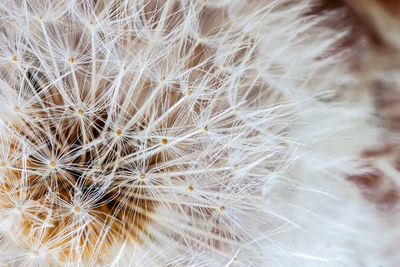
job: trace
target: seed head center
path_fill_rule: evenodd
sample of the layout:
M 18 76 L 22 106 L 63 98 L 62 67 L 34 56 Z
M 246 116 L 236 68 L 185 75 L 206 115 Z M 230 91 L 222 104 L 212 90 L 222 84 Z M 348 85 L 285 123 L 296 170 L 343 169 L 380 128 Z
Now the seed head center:
M 73 211 L 73 212 L 77 214 L 81 212 L 81 208 L 78 206 L 74 206 Z
M 77 115 L 82 117 L 84 114 L 84 110 L 80 109 L 77 110 Z
M 118 137 L 122 136 L 123 133 L 122 130 L 119 129 L 115 131 L 115 135 Z
M 49 165 L 51 168 L 55 168 L 57 164 L 55 161 L 51 161 L 50 160 Z

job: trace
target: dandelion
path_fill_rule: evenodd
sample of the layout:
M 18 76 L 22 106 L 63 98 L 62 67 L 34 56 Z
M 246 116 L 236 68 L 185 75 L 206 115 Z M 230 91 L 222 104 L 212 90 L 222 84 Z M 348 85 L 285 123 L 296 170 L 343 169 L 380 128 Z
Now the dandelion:
M 288 266 L 311 262 L 343 263 L 348 260 L 346 252 L 340 248 L 320 253 L 319 246 L 329 234 L 346 231 L 341 224 L 326 223 L 330 215 L 347 216 L 339 212 L 318 212 L 307 191 L 325 200 L 331 187 L 347 187 L 340 182 L 336 183 L 330 178 L 341 173 L 321 160 L 325 155 L 317 156 L 317 144 L 326 140 L 320 126 L 340 115 L 342 119 L 364 121 L 363 113 L 349 113 L 350 107 L 326 100 L 337 85 L 328 83 L 338 70 L 332 66 L 341 60 L 341 53 L 323 57 L 346 33 L 331 31 L 321 26 L 330 15 L 319 18 L 305 15 L 314 7 L 310 1 L 249 1 L 247 6 L 241 1 L 118 0 L 112 1 L 6 1 L 0 3 L 0 59 L 7 59 L 0 63 L 0 208 L 1 263 L 5 265 L 49 266 L 267 266 Z M 360 142 L 352 151 L 339 158 L 348 169 L 352 157 L 364 143 Z M 323 233 L 305 238 L 310 226 Z M 343 246 L 348 237 L 344 234 L 344 241 L 332 241 L 332 246 Z M 309 176 L 318 176 L 323 186 L 318 182 L 309 183 Z M 297 239 L 293 246 L 287 235 L 293 232 Z M 343 129 L 339 127 L 330 134 L 342 133 Z M 326 225 L 326 233 L 320 228 L 322 220 Z M 308 238 L 316 240 L 310 247 Z M 315 74 L 318 69 L 326 76 Z M 303 243 L 308 247 L 301 252 Z

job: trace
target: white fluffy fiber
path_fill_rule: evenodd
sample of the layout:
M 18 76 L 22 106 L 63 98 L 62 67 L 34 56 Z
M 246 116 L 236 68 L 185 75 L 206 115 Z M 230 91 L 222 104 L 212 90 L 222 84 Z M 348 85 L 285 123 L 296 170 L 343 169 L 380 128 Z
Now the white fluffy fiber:
M 89 1 L 5 0 L 0 3 L 0 138 L 1 186 L 0 198 L 1 264 L 8 266 L 378 266 L 380 260 L 373 235 L 378 222 L 356 187 L 346 179 L 347 174 L 365 172 L 358 153 L 376 140 L 376 131 L 371 125 L 369 100 L 346 100 L 339 96 L 357 86 L 357 78 L 350 74 L 346 57 L 353 51 L 336 49 L 335 45 L 347 34 L 324 27 L 326 19 L 338 14 L 308 15 L 316 2 L 303 0 L 218 1 L 136 0 Z

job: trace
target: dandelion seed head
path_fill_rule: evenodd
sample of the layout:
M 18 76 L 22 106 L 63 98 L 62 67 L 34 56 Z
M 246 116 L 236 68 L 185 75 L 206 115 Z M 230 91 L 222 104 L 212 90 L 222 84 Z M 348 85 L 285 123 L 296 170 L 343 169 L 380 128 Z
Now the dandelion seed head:
M 235 12 L 242 9 L 238 1 L 180 1 L 176 0 L 106 1 L 38 1 L 17 0 L 0 4 L 0 14 L 8 26 L 0 26 L 0 54 L 8 65 L 0 65 L 0 110 L 0 142 L 1 170 L 3 178 L 0 182 L 0 218 L 1 249 L 11 253 L 24 250 L 20 257 L 0 259 L 0 264 L 16 266 L 39 261 L 44 266 L 112 266 L 226 266 L 239 257 L 241 264 L 257 265 L 274 256 L 257 257 L 245 256 L 264 248 L 260 240 L 269 244 L 279 244 L 269 237 L 296 227 L 297 219 L 306 215 L 290 217 L 285 208 L 278 211 L 259 200 L 266 194 L 278 190 L 284 184 L 294 192 L 298 186 L 289 175 L 299 144 L 291 129 L 297 114 L 313 96 L 306 91 L 307 84 L 329 79 L 317 79 L 306 70 L 308 65 L 325 66 L 315 60 L 329 45 L 327 41 L 305 53 L 289 53 L 292 46 L 307 42 L 300 32 L 290 39 L 300 14 L 290 3 L 293 19 L 282 12 L 290 1 L 269 1 L 271 10 L 265 7 L 254 13 L 236 16 Z M 258 19 L 271 23 L 276 20 L 268 12 L 279 14 L 281 26 L 278 30 L 268 28 L 270 23 L 258 23 Z M 313 29 L 314 23 L 307 21 L 304 30 Z

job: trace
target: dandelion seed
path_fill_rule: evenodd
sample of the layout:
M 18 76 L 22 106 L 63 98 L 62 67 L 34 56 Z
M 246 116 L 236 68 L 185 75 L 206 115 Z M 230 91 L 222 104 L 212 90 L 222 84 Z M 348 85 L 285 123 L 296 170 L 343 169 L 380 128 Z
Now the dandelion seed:
M 188 191 L 191 192 L 194 190 L 193 186 L 188 186 Z
M 142 181 L 143 180 L 146 178 L 146 175 L 143 173 L 140 173 L 139 177 Z
M 17 62 L 18 60 L 17 56 L 13 56 L 12 59 L 13 62 Z
M 168 144 L 168 140 L 164 138 L 164 139 L 161 140 L 161 142 L 163 145 L 167 145 Z

